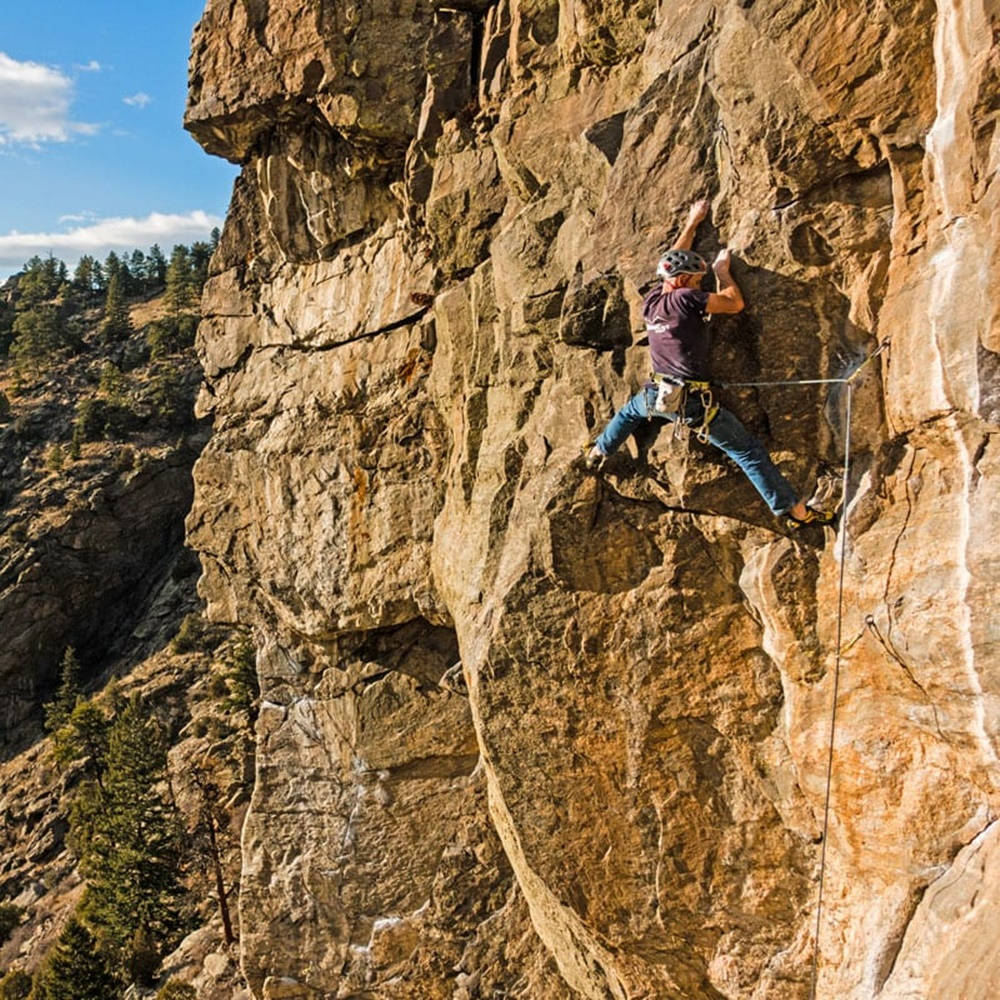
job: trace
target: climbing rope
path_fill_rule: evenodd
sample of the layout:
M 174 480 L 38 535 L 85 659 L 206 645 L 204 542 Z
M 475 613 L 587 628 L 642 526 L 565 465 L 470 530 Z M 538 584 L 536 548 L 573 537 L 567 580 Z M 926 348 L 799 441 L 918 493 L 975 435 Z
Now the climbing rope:
M 815 379 L 801 379 L 758 381 L 730 382 L 716 383 L 724 388 L 774 387 L 775 386 L 840 384 L 850 385 L 865 368 L 889 346 L 888 338 L 874 351 L 865 358 L 850 376 L 837 378 Z
M 848 533 L 847 527 L 848 499 L 851 449 L 851 433 L 853 381 L 846 381 L 844 467 L 842 483 L 842 504 L 841 545 L 838 589 L 835 662 L 824 804 L 819 883 L 817 901 L 815 934 L 811 973 L 810 1000 L 816 1000 L 823 897 L 827 851 L 836 721 L 842 653 L 843 599 Z
M 844 444 L 844 464 L 842 480 L 842 524 L 836 622 L 836 647 L 823 815 L 822 840 L 810 987 L 810 1000 L 816 1000 L 823 899 L 826 865 L 837 709 L 842 658 L 844 585 L 848 538 L 847 523 L 851 453 L 852 406 L 854 383 L 858 375 L 890 345 L 887 339 L 874 351 L 846 378 L 783 380 L 720 383 L 725 388 L 804 385 L 840 384 L 846 386 Z
M 757 387 L 803 385 L 842 384 L 846 382 L 846 379 L 838 378 L 826 379 L 785 380 L 763 381 L 739 382 L 727 382 L 719 383 L 720 387 L 728 388 Z
M 842 526 L 837 608 L 836 641 L 832 703 L 825 789 L 820 866 L 810 990 L 810 1000 L 816 1000 L 823 898 L 826 865 L 837 709 L 842 658 L 844 587 L 848 537 L 847 522 L 851 452 L 852 406 L 854 383 L 860 373 L 889 346 L 888 338 L 859 365 L 849 377 L 840 380 L 846 387 L 844 446 L 844 466 L 842 482 Z

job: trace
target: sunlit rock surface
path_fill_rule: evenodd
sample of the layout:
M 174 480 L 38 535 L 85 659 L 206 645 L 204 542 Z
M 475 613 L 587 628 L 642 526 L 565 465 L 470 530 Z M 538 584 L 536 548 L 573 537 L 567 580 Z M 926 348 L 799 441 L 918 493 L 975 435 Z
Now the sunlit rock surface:
M 996 321 L 997 13 L 986 3 L 627 3 L 507 0 L 498 4 L 210 2 L 194 38 L 187 126 L 208 151 L 244 164 L 205 298 L 199 341 L 207 378 L 199 405 L 215 432 L 198 463 L 188 536 L 203 558 L 202 592 L 213 615 L 257 630 L 263 691 L 256 789 L 244 833 L 243 968 L 256 997 L 457 997 L 800 1000 L 810 989 L 843 569 L 840 677 L 816 996 L 841 1000 L 989 1000 L 1000 990 L 996 931 L 1000 686 L 995 605 L 1000 336 Z M 647 375 L 640 298 L 689 201 L 713 200 L 695 248 L 733 247 L 749 310 L 712 326 L 716 377 L 729 382 L 847 377 L 880 345 L 889 345 L 854 381 L 850 501 L 837 534 L 787 537 L 739 473 L 712 450 L 648 428 L 596 478 L 581 471 L 579 451 Z M 803 494 L 837 495 L 845 448 L 843 385 L 727 389 L 722 397 L 760 435 Z M 462 661 L 470 700 L 437 687 L 443 671 Z

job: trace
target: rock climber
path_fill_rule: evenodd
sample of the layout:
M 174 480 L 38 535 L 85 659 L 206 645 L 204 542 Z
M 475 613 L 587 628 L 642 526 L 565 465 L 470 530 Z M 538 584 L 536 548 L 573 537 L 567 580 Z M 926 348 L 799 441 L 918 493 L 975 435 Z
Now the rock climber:
M 694 428 L 699 439 L 717 446 L 739 466 L 775 515 L 787 518 L 790 526 L 831 523 L 834 514 L 805 504 L 772 461 L 766 449 L 733 414 L 713 401 L 708 370 L 709 338 L 705 323 L 711 314 L 737 314 L 745 307 L 742 295 L 730 272 L 730 250 L 720 250 L 712 266 L 718 285 L 718 292 L 705 292 L 699 287 L 709 268 L 703 258 L 691 249 L 698 226 L 708 214 L 709 204 L 704 200 L 693 203 L 679 238 L 659 259 L 657 274 L 663 281 L 645 296 L 643 310 L 654 373 L 650 382 L 618 411 L 596 441 L 586 458 L 588 468 L 599 469 L 607 456 L 612 455 L 641 423 L 649 418 L 676 421 L 682 413 L 683 423 Z

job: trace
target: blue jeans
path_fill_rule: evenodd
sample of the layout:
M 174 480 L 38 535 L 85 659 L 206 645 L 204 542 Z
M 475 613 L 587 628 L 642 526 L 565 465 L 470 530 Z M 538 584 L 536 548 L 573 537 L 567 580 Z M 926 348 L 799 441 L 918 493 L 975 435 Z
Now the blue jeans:
M 798 502 L 799 496 L 773 463 L 766 449 L 731 412 L 721 407 L 709 426 L 709 440 L 739 466 L 775 515 L 782 515 Z M 632 397 L 615 415 L 596 441 L 597 448 L 606 455 L 612 455 L 636 428 L 648 418 L 673 421 L 677 414 L 660 414 L 653 409 L 657 389 L 647 388 Z M 699 427 L 705 412 L 698 393 L 692 393 L 687 400 L 683 423 Z

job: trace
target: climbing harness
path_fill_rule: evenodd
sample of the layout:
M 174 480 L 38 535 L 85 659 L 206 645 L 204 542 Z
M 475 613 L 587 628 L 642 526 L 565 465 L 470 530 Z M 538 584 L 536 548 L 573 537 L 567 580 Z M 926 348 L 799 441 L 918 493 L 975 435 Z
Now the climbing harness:
M 709 444 L 709 429 L 720 408 L 714 399 L 711 385 L 708 381 L 682 380 L 661 373 L 653 372 L 651 378 L 657 388 L 657 394 L 653 409 L 659 414 L 666 416 L 672 414 L 677 415 L 674 424 L 674 436 L 676 437 L 679 425 L 688 423 L 684 418 L 688 400 L 692 392 L 697 393 L 703 409 L 701 421 L 693 429 L 698 440 L 704 444 Z
M 840 384 L 846 387 L 844 435 L 844 464 L 841 488 L 841 508 L 843 512 L 838 587 L 835 660 L 822 829 L 822 841 L 809 1000 L 816 1000 L 823 900 L 829 827 L 834 748 L 842 653 L 844 587 L 848 534 L 846 514 L 848 508 L 851 453 L 851 434 L 853 391 L 855 381 L 863 370 L 890 345 L 888 339 L 864 359 L 851 375 L 843 378 L 761 381 L 720 383 L 726 388 L 805 385 Z

